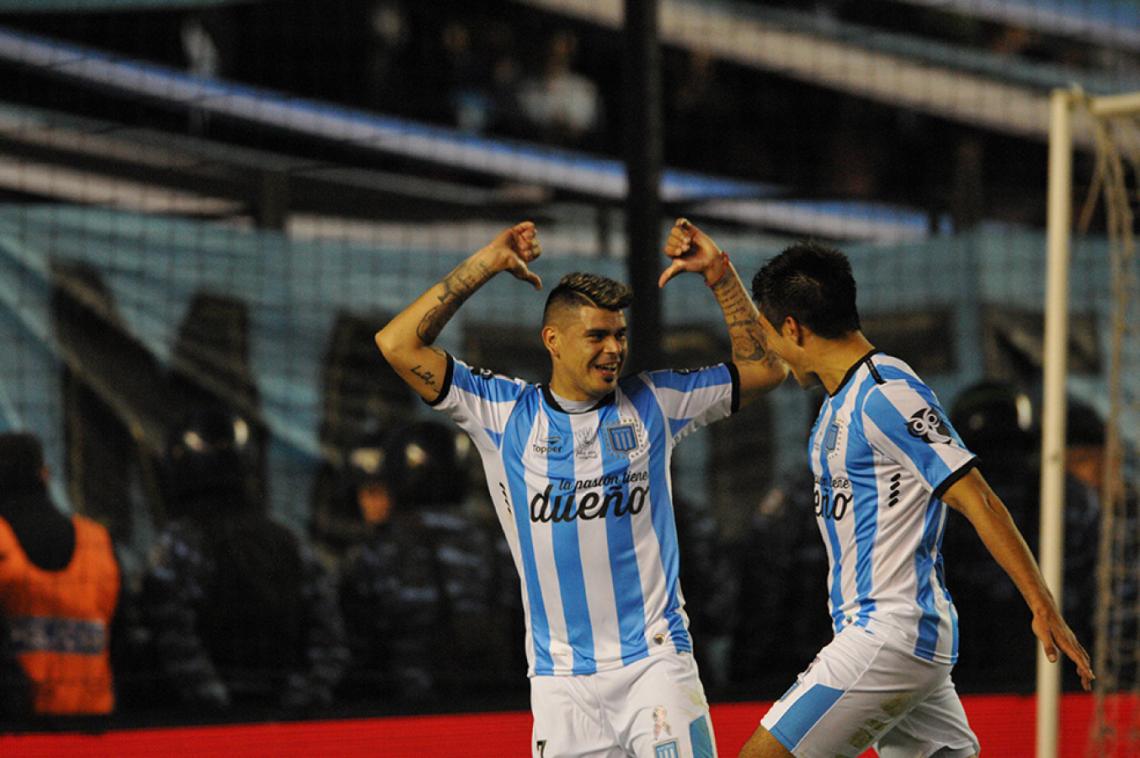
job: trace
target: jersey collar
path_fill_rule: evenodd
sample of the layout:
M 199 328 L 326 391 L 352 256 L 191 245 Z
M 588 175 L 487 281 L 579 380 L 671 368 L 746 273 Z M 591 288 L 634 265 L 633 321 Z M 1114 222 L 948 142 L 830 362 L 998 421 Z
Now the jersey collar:
M 547 384 L 540 384 L 540 388 L 545 401 L 551 408 L 561 413 L 570 415 L 572 413 L 565 410 L 559 405 Z M 592 407 L 578 413 L 588 413 L 599 409 L 614 402 L 615 392 L 610 392 L 597 401 Z
M 836 387 L 835 391 L 830 393 L 830 397 L 835 397 L 841 392 L 846 384 L 850 381 L 862 364 L 866 363 L 872 372 L 876 371 L 870 359 L 873 355 L 883 352 L 876 348 L 871 350 L 850 366 L 840 383 Z

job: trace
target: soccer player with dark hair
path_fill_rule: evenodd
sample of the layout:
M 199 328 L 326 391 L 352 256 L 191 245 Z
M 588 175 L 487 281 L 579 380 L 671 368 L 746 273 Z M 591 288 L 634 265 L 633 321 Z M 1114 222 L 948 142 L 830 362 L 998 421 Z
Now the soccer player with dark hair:
M 481 455 L 492 500 L 520 575 L 534 723 L 532 753 L 535 758 L 578 756 L 716 756 L 708 707 L 694 661 L 681 587 L 673 495 L 669 468 L 674 446 L 693 430 L 724 417 L 785 379 L 787 368 L 764 352 L 755 308 L 726 256 L 690 247 L 687 221 L 675 226 L 665 251 L 673 260 L 659 284 L 686 270 L 702 275 L 723 311 L 733 344 L 733 361 L 697 370 L 644 372 L 622 377 L 627 350 L 625 309 L 634 296 L 628 287 L 605 277 L 581 273 L 565 276 L 548 297 L 540 336 L 551 358 L 550 382 L 533 384 L 473 368 L 431 344 L 465 299 L 503 270 L 539 288 L 541 279 L 528 268 L 542 253 L 533 224 L 526 221 L 502 232 L 404 310 L 375 336 L 387 361 L 430 405 L 447 414 L 470 435 Z
M 872 745 L 886 758 L 921 755 L 955 758 L 978 755 L 981 746 L 969 726 L 950 674 L 958 656 L 958 617 L 943 578 L 942 538 L 950 507 L 967 517 L 992 556 L 1010 577 L 1032 612 L 1032 629 L 1053 662 L 1059 650 L 1075 662 L 1085 690 L 1094 678 L 1087 654 L 1064 619 L 1009 512 L 984 479 L 932 391 L 903 360 L 878 352 L 861 331 L 856 302 L 856 285 L 847 257 L 830 247 L 805 242 L 788 248 L 761 268 L 752 284 L 767 349 L 785 362 L 801 387 L 821 385 L 827 393 L 810 435 L 809 454 L 814 483 L 814 513 L 829 556 L 828 595 L 834 637 L 764 717 L 740 754 L 742 758 L 857 756 Z M 715 242 L 697 233 L 696 244 L 715 252 Z

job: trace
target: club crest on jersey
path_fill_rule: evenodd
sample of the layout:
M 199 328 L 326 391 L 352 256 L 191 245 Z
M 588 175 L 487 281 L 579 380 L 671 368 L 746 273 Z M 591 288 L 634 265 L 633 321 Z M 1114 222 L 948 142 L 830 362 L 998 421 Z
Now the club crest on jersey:
M 623 420 L 619 423 L 606 426 L 604 430 L 605 434 L 604 438 L 608 448 L 612 453 L 623 456 L 628 456 L 640 447 L 642 434 L 639 426 L 636 422 Z
M 908 434 L 932 444 L 937 443 L 945 444 L 951 442 L 950 430 L 936 410 L 928 407 L 920 410 L 913 414 L 907 424 Z
M 825 434 L 823 443 L 829 458 L 836 454 L 845 431 L 845 427 L 843 423 L 837 420 L 832 422 L 829 426 Z
M 835 450 L 839 432 L 839 427 L 838 423 L 831 423 L 825 435 L 824 443 L 827 450 L 830 451 Z
M 654 745 L 654 758 L 679 758 L 680 755 L 678 746 L 678 742 L 675 738 L 662 743 Z

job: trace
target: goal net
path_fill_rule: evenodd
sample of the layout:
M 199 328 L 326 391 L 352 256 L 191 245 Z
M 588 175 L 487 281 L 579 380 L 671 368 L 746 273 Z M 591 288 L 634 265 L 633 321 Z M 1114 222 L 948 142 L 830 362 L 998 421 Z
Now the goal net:
M 1078 235 L 1104 234 L 1108 241 L 1111 311 L 1110 328 L 1106 336 L 1108 361 L 1104 389 L 1107 405 L 1097 578 L 1098 593 L 1093 654 L 1097 680 L 1095 688 L 1095 713 L 1087 754 L 1091 756 L 1128 756 L 1140 754 L 1140 532 L 1140 394 L 1136 377 L 1140 376 L 1140 259 L 1136 251 L 1137 211 L 1140 199 L 1140 93 L 1106 98 L 1073 97 L 1074 115 L 1087 114 L 1095 157 L 1091 177 L 1076 177 L 1077 183 L 1089 182 L 1075 222 Z

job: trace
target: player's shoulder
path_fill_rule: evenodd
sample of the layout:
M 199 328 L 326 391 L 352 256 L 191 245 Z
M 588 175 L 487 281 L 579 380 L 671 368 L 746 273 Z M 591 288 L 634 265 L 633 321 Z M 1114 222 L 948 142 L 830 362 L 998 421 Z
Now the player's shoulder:
M 904 360 L 885 354 L 876 354 L 868 363 L 868 373 L 865 379 L 867 388 L 861 395 L 863 403 L 856 409 L 869 416 L 893 415 L 890 409 L 907 419 L 918 412 L 938 405 L 937 399 L 933 391 Z
M 642 392 L 650 391 L 655 384 L 653 380 L 653 375 L 658 372 L 652 371 L 640 371 L 620 377 L 617 383 L 617 387 L 624 395 L 629 396 Z
M 912 437 L 929 442 L 946 442 L 952 436 L 943 411 L 933 390 L 901 359 L 885 356 L 877 365 L 879 378 L 868 392 L 863 407 L 863 414 L 872 420 L 879 430 L 891 437 L 904 430 Z
M 680 368 L 660 369 L 641 373 L 637 375 L 641 382 L 660 388 L 670 389 L 680 391 L 691 391 L 720 384 L 728 384 L 731 380 L 730 372 L 725 363 L 719 363 L 695 368 Z
M 528 387 L 537 386 L 523 379 L 499 372 L 493 369 L 476 365 L 452 356 L 452 373 L 451 380 L 465 390 L 482 395 L 490 394 L 504 400 L 503 396 L 516 395 L 524 391 Z
M 868 396 L 877 396 L 888 400 L 905 399 L 930 394 L 930 388 L 911 366 L 901 359 L 884 353 L 878 353 L 868 358 Z
M 506 380 L 515 383 L 527 383 L 523 380 L 509 375 L 454 356 L 448 353 L 448 356 L 456 368 L 460 369 L 474 377 L 485 380 Z

